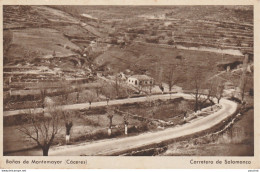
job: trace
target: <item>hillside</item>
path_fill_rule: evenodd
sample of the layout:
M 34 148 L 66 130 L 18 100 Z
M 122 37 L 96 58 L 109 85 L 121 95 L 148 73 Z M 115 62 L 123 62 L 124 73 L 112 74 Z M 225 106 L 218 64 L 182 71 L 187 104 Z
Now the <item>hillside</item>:
M 103 70 L 111 72 L 123 72 L 128 69 L 135 74 L 146 74 L 154 77 L 158 81 L 165 81 L 165 76 L 170 75 L 171 68 L 173 71 L 174 77 L 179 77 L 180 75 L 183 79 L 177 83 L 179 84 L 177 85 L 184 86 L 187 88 L 190 83 L 189 77 L 193 75 L 198 69 L 201 77 L 206 79 L 219 72 L 218 65 L 217 67 L 218 62 L 241 61 L 244 57 L 231 55 L 226 55 L 210 52 L 190 50 L 182 50 L 174 48 L 164 48 L 139 44 L 133 44 L 124 49 L 117 48 L 113 47 L 95 59 L 95 63 L 99 66 L 108 66 Z M 176 58 L 178 55 L 182 59 Z
M 90 43 L 103 35 L 94 26 L 90 25 L 86 22 L 82 22 L 79 18 L 73 16 L 63 11 L 45 6 L 4 6 L 4 71 L 4 83 L 11 79 L 14 81 L 21 81 L 25 79 L 36 82 L 43 81 L 43 78 L 50 78 L 46 80 L 56 79 L 61 80 L 65 78 L 67 79 L 72 77 L 77 78 L 87 77 L 90 73 L 89 66 L 91 63 L 91 58 L 95 57 L 95 54 L 99 54 L 100 49 L 105 48 L 105 45 L 100 47 L 93 52 Z M 36 70 L 39 75 L 29 76 L 32 70 Z M 68 71 L 74 71 L 74 73 L 68 73 Z M 99 26 L 100 31 L 103 26 Z M 8 87 L 6 83 L 4 87 Z
M 61 85 L 65 83 L 73 85 L 97 80 L 96 74 L 111 75 L 128 71 L 128 75 L 139 74 L 146 74 L 152 76 L 157 84 L 165 81 L 172 72 L 175 78 L 181 78 L 177 84 L 185 89 L 189 87 L 193 75 L 197 72 L 206 80 L 224 69 L 219 67 L 220 62 L 223 67 L 230 63 L 242 63 L 244 53 L 253 53 L 253 8 L 249 6 L 108 6 L 4 6 L 4 87 L 5 95 L 12 91 L 24 92 L 25 89 L 30 89 L 32 85 Z
M 46 56 L 52 55 L 54 50 L 58 57 L 66 56 L 75 55 L 79 54 L 81 47 L 73 43 L 70 39 L 75 38 L 82 39 L 90 41 L 97 36 L 91 30 L 87 28 L 87 23 L 84 27 L 80 26 L 84 24 L 79 20 L 64 12 L 47 7 L 43 6 L 5 6 L 4 11 L 4 36 L 9 37 L 9 50 L 12 51 L 7 51 L 4 57 L 5 61 L 8 59 L 12 61 L 18 58 L 23 58 L 26 52 L 23 51 L 36 52 L 41 56 L 45 57 Z

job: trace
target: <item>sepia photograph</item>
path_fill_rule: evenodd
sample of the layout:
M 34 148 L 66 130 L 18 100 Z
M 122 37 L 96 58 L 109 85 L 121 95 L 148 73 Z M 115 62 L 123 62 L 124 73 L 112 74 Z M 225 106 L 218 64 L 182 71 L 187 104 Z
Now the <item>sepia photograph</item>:
M 3 81 L 3 156 L 142 156 L 172 157 L 177 156 L 202 156 L 255 157 L 254 130 L 254 5 L 248 5 L 3 5 L 3 29 Z

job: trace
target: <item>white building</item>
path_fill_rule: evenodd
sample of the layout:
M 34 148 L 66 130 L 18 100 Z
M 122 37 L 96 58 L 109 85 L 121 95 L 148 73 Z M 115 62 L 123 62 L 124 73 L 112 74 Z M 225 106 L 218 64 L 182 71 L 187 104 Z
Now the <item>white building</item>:
M 154 79 L 146 75 L 134 75 L 132 76 L 127 79 L 127 83 L 137 86 L 149 86 L 154 84 Z

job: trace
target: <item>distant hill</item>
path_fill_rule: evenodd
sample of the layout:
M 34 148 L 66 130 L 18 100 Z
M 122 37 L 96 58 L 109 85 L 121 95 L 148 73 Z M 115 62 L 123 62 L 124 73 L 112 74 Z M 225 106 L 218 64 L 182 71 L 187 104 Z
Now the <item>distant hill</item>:
M 185 70 L 192 69 L 200 65 L 204 66 L 206 71 L 202 74 L 211 75 L 217 72 L 217 68 L 216 63 L 223 60 L 241 60 L 241 55 L 240 57 L 218 53 L 189 50 L 180 50 L 173 48 L 161 48 L 165 45 L 174 46 L 181 46 L 187 49 L 191 48 L 210 48 L 248 52 L 253 52 L 253 6 L 4 6 L 3 10 L 4 14 L 4 63 L 7 65 L 20 65 L 33 64 L 39 66 L 54 66 L 69 70 L 72 68 L 76 70 L 80 67 L 88 66 L 89 59 L 94 60 L 94 65 L 97 70 L 103 70 L 110 69 L 110 72 L 117 72 L 129 69 L 136 74 L 147 74 L 161 80 L 159 72 L 162 67 L 164 71 L 169 71 L 169 64 L 175 65 L 180 62 L 175 56 L 182 56 L 186 64 Z M 91 50 L 90 44 L 96 42 L 95 46 L 98 51 L 91 55 L 89 53 Z M 141 43 L 150 43 L 154 45 L 152 46 Z M 51 61 L 47 59 L 56 57 Z M 158 46 L 159 43 L 162 47 Z
M 81 44 L 77 44 L 75 40 L 82 40 L 86 42 L 85 47 L 89 46 L 90 41 L 94 40 L 102 35 L 95 27 L 83 22 L 79 19 L 63 11 L 45 6 L 4 6 L 3 10 L 4 12 L 4 33 L 5 47 L 4 54 L 4 62 L 13 63 L 19 63 L 23 61 L 24 63 L 32 61 L 35 58 L 50 58 L 54 53 L 56 57 L 81 56 L 84 48 Z
M 133 6 L 129 5 L 125 6 L 82 6 L 71 6 L 68 5 L 64 6 L 50 6 L 58 9 L 65 11 L 70 14 L 77 16 L 85 13 L 94 17 L 100 20 L 111 19 L 126 19 L 140 16 L 145 14 L 150 15 L 167 13 L 171 15 L 175 18 L 182 18 L 194 20 L 197 19 L 214 19 L 218 21 L 240 22 L 244 22 L 252 24 L 253 22 L 253 6 L 237 6 L 239 5 L 234 6 L 230 5 L 226 6 L 209 6 L 211 5 L 205 6 L 184 6 L 186 5 L 176 6 Z

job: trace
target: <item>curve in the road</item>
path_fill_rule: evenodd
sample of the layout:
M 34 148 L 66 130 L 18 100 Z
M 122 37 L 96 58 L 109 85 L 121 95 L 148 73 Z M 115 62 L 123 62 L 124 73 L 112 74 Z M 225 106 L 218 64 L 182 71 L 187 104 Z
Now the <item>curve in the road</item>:
M 220 102 L 222 108 L 218 111 L 212 114 L 202 118 L 180 126 L 176 127 L 169 128 L 162 131 L 151 132 L 140 134 L 140 135 L 122 138 L 118 138 L 102 140 L 89 143 L 85 143 L 76 145 L 69 145 L 50 148 L 49 155 L 56 156 L 62 156 L 97 155 L 109 155 L 146 146 L 181 137 L 193 134 L 210 128 L 216 125 L 224 120 L 235 112 L 237 108 L 237 104 L 234 102 L 223 98 Z M 169 96 L 172 98 L 183 97 L 187 99 L 191 99 L 194 97 L 189 94 L 178 93 L 179 94 L 172 95 L 154 95 L 150 98 L 155 99 L 169 99 Z M 116 104 L 121 104 L 126 103 L 146 101 L 148 99 L 145 97 L 135 98 L 111 101 L 109 105 Z M 86 108 L 86 104 L 79 104 L 75 105 L 68 105 L 64 106 L 64 109 L 77 109 L 82 107 Z M 26 155 L 41 155 L 41 151 L 32 150 L 26 153 Z M 97 102 L 94 106 L 102 106 L 106 105 L 106 102 Z
M 235 112 L 237 108 L 237 103 L 224 99 L 222 99 L 220 103 L 222 105 L 222 109 L 212 114 L 200 119 L 190 123 L 188 123 L 178 127 L 169 128 L 162 131 L 145 133 L 140 135 L 125 138 L 105 140 L 86 144 L 76 145 L 69 147 L 63 146 L 65 147 L 60 147 L 56 149 L 51 149 L 48 155 L 53 155 L 57 156 L 68 155 L 72 156 L 75 155 L 108 155 L 115 154 L 118 152 L 122 152 L 140 147 L 147 146 L 153 144 L 160 143 L 164 141 L 170 140 L 184 136 L 190 135 L 210 128 L 216 125 L 224 120 Z

